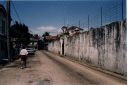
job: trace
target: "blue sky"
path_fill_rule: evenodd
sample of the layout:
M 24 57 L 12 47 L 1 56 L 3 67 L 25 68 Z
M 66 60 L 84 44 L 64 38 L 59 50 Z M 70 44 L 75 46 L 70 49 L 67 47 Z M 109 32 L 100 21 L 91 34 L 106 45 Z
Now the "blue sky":
M 116 20 L 120 19 L 121 15 L 121 0 L 84 0 L 80 1 L 76 0 L 62 0 L 58 1 L 54 0 L 50 0 L 44 1 L 45 0 L 36 1 L 32 0 L 34 1 L 27 0 L 29 1 L 13 1 L 13 2 L 20 17 L 21 21 L 21 23 L 25 23 L 33 33 L 39 33 L 40 35 L 46 31 L 48 31 L 52 33 L 53 34 L 60 32 L 60 28 L 64 25 L 65 25 L 69 26 L 74 25 L 78 26 L 80 21 L 80 27 L 86 29 L 88 26 L 88 16 L 89 14 L 90 27 L 95 27 L 100 26 L 101 21 L 100 17 L 101 13 L 101 6 L 103 10 L 102 11 L 103 22 L 101 23 L 105 24 L 114 21 L 112 20 Z M 19 21 L 19 20 L 17 17 L 13 7 L 11 3 L 11 15 L 14 21 L 16 20 Z M 5 2 L 0 1 L 0 3 L 5 5 Z M 125 4 L 125 0 L 124 0 L 124 4 Z M 124 10 L 125 12 L 125 9 Z

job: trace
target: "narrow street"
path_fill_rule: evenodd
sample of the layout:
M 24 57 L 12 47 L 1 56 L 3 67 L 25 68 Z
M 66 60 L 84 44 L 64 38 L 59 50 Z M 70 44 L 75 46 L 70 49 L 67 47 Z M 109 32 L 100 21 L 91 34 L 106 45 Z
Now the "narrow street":
M 28 58 L 28 64 L 27 68 L 23 69 L 20 69 L 20 60 L 17 60 L 13 63 L 1 69 L 0 70 L 0 85 L 126 85 L 126 81 L 122 79 L 116 78 L 112 76 L 97 71 L 81 65 L 77 63 L 75 63 L 63 58 L 64 57 L 59 57 L 51 53 L 49 53 L 45 51 L 37 51 L 35 55 Z

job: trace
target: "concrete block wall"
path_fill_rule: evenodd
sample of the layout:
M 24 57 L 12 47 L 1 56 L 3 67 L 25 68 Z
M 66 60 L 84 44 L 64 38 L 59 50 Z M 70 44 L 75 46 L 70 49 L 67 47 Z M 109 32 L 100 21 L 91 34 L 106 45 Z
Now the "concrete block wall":
M 73 37 L 64 37 L 64 55 L 67 56 L 80 60 L 81 62 L 85 62 L 93 65 L 100 68 L 114 72 L 121 74 L 125 76 L 127 75 L 127 50 L 126 33 L 127 28 L 126 27 L 126 21 L 123 21 L 119 22 L 114 22 L 110 24 L 104 26 L 100 28 L 90 29 L 90 31 L 86 31 L 80 34 L 72 36 Z M 61 45 L 62 44 L 59 39 L 55 41 L 51 42 L 48 47 L 49 51 L 56 52 L 54 53 L 59 53 L 63 50 L 60 49 L 62 48 Z

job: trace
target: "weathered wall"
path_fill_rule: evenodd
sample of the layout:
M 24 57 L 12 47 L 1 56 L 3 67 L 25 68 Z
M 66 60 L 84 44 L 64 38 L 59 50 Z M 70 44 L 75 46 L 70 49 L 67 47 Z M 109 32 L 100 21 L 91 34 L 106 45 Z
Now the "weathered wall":
M 87 31 L 78 35 L 77 35 L 70 37 L 64 37 L 64 55 L 74 58 L 75 58 L 83 62 L 86 62 L 91 64 L 97 67 L 111 71 L 119 73 L 125 76 L 126 76 L 127 72 L 127 54 L 126 32 L 127 28 L 126 27 L 126 22 L 124 21 L 120 22 L 114 22 L 101 28 L 91 29 L 88 33 Z M 60 40 L 56 40 L 58 41 L 51 42 L 48 47 L 49 51 L 51 51 L 57 53 L 61 53 L 62 49 Z
M 60 54 L 61 48 L 61 44 L 60 40 L 58 40 L 53 42 L 52 41 L 49 45 L 48 43 L 48 50 L 53 52 L 56 53 Z

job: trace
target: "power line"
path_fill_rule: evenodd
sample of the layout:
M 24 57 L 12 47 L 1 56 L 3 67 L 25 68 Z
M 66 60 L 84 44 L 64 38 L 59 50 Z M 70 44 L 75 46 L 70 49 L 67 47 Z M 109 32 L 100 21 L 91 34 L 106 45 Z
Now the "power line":
M 21 22 L 21 20 L 17 11 L 15 6 L 13 2 L 11 0 L 12 4 L 12 5 L 17 16 L 20 22 Z

